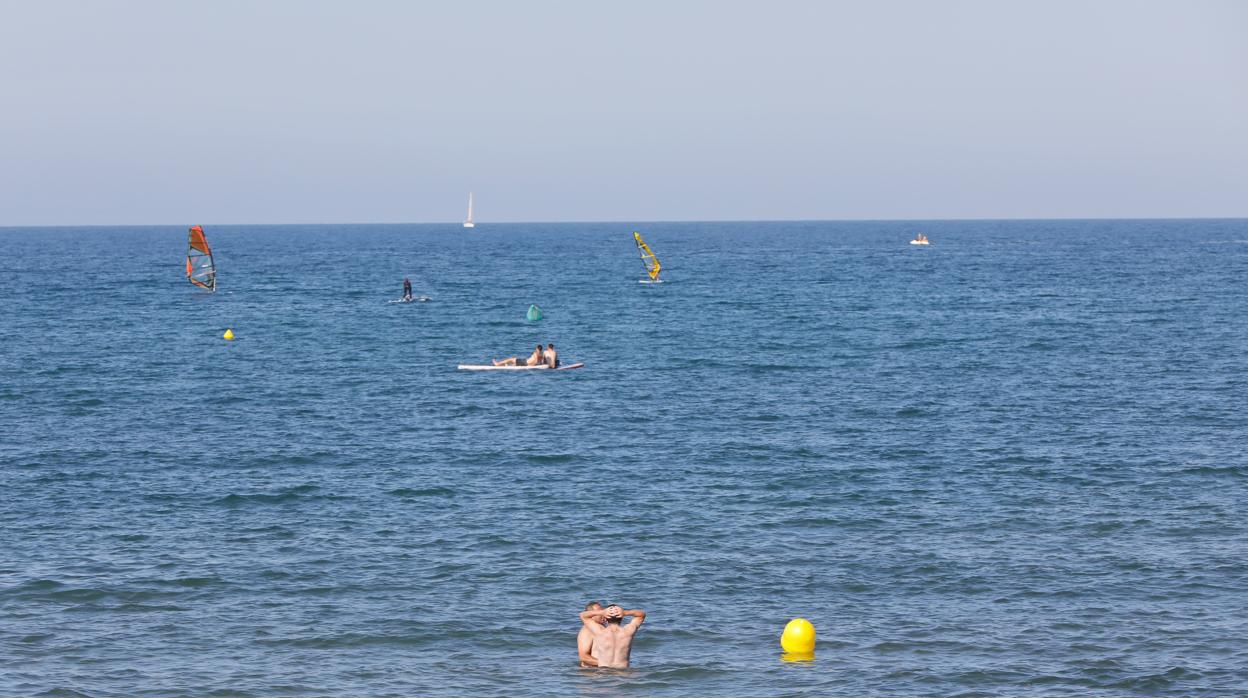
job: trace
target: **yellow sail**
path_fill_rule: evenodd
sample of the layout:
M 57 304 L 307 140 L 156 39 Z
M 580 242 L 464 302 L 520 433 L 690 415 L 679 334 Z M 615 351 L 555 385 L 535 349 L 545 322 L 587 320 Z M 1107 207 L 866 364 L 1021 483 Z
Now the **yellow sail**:
M 649 247 L 642 239 L 638 232 L 634 232 L 634 238 L 644 265 L 650 280 L 657 281 L 661 268 L 661 264 Z

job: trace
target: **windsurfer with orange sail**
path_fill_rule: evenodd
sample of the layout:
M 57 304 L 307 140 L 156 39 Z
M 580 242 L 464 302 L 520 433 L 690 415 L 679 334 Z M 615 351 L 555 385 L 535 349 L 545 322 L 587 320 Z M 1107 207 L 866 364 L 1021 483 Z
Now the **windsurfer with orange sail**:
M 188 246 L 186 262 L 186 277 L 194 285 L 212 292 L 216 290 L 215 263 L 213 256 L 201 226 L 197 225 L 190 228 L 188 234 Z

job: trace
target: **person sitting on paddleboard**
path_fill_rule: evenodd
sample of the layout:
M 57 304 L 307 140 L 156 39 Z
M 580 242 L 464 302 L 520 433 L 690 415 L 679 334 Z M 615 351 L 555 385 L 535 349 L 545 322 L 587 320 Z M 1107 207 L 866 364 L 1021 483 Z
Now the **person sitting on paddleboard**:
M 534 366 L 543 362 L 544 356 L 542 347 L 539 343 L 532 354 L 525 360 L 523 365 L 528 366 Z M 498 366 L 514 366 L 519 365 L 519 358 L 514 356 L 500 360 L 493 360 L 493 365 Z
M 547 348 L 543 353 L 543 357 L 547 366 L 552 369 L 555 369 L 559 367 L 559 359 L 553 343 L 549 343 Z M 541 349 L 540 344 L 537 349 Z
M 409 279 L 405 277 L 403 281 L 403 300 L 407 300 L 409 301 L 413 299 L 412 290 L 412 285 Z

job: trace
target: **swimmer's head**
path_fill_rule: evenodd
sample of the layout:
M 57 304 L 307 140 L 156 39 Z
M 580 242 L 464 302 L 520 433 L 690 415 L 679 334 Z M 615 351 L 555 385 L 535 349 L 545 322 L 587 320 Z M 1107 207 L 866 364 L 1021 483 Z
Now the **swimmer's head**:
M 606 613 L 605 618 L 608 623 L 621 623 L 623 616 L 623 609 L 618 605 L 613 604 L 605 608 Z
M 602 604 L 596 601 L 592 601 L 587 603 L 584 610 L 587 611 L 601 610 L 603 608 Z M 602 617 L 598 617 L 597 622 L 601 625 L 605 625 L 607 621 Z

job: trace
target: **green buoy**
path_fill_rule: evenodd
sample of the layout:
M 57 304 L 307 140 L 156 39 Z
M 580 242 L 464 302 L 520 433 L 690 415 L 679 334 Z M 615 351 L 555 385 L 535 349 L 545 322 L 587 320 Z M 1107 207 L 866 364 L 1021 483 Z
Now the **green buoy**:
M 543 317 L 541 310 L 535 304 L 531 304 L 526 314 L 526 319 L 531 322 L 540 321 Z

